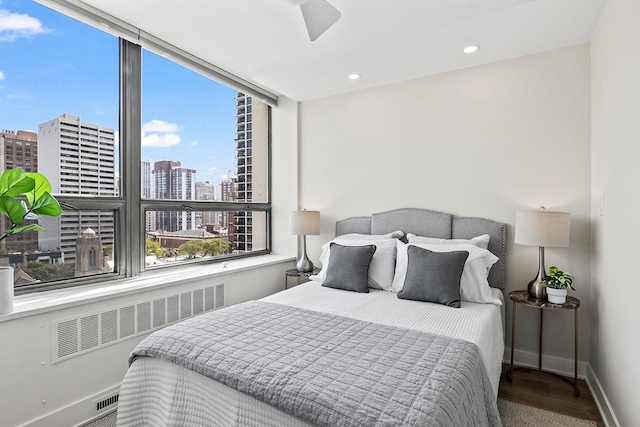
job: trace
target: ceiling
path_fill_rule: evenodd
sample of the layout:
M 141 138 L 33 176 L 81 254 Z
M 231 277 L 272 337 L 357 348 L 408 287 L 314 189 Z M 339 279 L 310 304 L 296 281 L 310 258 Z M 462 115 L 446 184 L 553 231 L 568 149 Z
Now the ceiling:
M 173 45 L 273 92 L 300 101 L 419 77 L 582 43 L 589 41 L 605 0 L 328 0 L 342 15 L 341 19 L 314 42 L 309 40 L 300 8 L 285 0 L 81 0 Z M 474 54 L 462 54 L 462 48 L 471 44 L 479 45 L 480 49 Z M 361 79 L 348 80 L 349 73 L 360 73 Z

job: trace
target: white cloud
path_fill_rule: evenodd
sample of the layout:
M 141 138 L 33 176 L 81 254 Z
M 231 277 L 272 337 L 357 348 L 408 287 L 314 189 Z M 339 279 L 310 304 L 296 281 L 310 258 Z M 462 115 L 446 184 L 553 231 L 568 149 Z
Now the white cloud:
M 199 141 L 197 140 L 195 140 L 191 142 L 190 145 L 193 146 L 197 146 L 199 143 Z
M 181 143 L 181 137 L 177 133 L 184 127 L 175 123 L 171 123 L 161 120 L 155 119 L 142 124 L 142 146 L 146 147 L 161 148 L 171 147 Z
M 142 125 L 142 129 L 143 133 L 151 133 L 155 132 L 160 133 L 176 133 L 182 129 L 181 125 L 160 120 L 152 120 L 147 122 Z
M 0 71 L 0 80 L 4 80 L 6 77 L 2 71 Z
M 174 146 L 180 144 L 181 138 L 178 134 L 172 133 L 168 133 L 160 134 L 154 133 L 152 134 L 143 134 L 142 139 L 142 146 L 145 147 L 164 148 Z
M 217 170 L 217 167 L 214 166 L 214 167 L 207 168 L 209 169 L 206 171 L 210 172 L 213 172 Z
M 0 9 L 0 42 L 12 42 L 21 37 L 31 37 L 35 35 L 48 32 L 48 30 L 42 26 L 42 23 L 37 19 L 26 14 L 12 13 L 5 9 Z

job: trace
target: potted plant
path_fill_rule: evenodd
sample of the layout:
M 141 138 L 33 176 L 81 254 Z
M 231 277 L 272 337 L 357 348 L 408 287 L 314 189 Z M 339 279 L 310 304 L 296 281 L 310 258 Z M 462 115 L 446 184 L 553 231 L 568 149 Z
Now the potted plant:
M 570 273 L 559 270 L 557 267 L 553 266 L 549 268 L 549 274 L 544 279 L 542 283 L 546 284 L 547 297 L 548 301 L 555 304 L 563 304 L 566 302 L 567 290 L 568 289 L 576 290 L 572 287 L 573 277 Z
M 0 212 L 6 216 L 11 226 L 0 235 L 0 241 L 8 237 L 27 231 L 45 231 L 44 227 L 36 223 L 23 225 L 24 220 L 36 220 L 42 215 L 57 217 L 63 213 L 58 201 L 51 194 L 51 185 L 45 176 L 39 173 L 27 173 L 20 169 L 10 169 L 3 172 L 0 178 Z M 13 267 L 0 267 L 0 316 L 13 311 L 13 296 L 14 292 Z

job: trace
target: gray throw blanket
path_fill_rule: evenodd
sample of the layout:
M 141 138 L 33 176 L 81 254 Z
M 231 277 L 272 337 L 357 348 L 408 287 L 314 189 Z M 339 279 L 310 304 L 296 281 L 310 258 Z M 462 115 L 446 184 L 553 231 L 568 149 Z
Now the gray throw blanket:
M 156 332 L 142 341 L 131 354 L 129 363 L 142 356 L 161 358 L 199 373 L 278 408 L 287 413 L 318 426 L 423 426 L 476 427 L 501 425 L 495 398 L 477 346 L 466 341 L 260 301 L 250 301 L 189 319 Z

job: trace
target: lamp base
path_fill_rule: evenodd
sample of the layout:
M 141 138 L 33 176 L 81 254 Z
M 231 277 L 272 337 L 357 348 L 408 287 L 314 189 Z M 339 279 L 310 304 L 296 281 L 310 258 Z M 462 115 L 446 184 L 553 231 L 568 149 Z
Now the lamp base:
M 297 262 L 296 267 L 297 271 L 303 273 L 307 273 L 312 272 L 314 267 L 312 262 L 306 257 L 306 252 L 303 257 Z
M 542 281 L 538 278 L 536 278 L 529 283 L 527 289 L 530 296 L 539 299 L 545 299 L 547 294 L 546 289 L 546 284 L 542 283 Z
M 547 275 L 545 265 L 544 247 L 539 247 L 539 266 L 538 270 L 537 275 L 528 285 L 527 289 L 530 296 L 535 298 L 542 299 L 546 298 L 546 284 L 542 282 Z
M 297 271 L 301 273 L 308 273 L 312 272 L 314 267 L 312 262 L 308 259 L 306 249 L 306 236 L 303 235 L 303 253 L 301 257 L 298 261 L 296 265 Z

